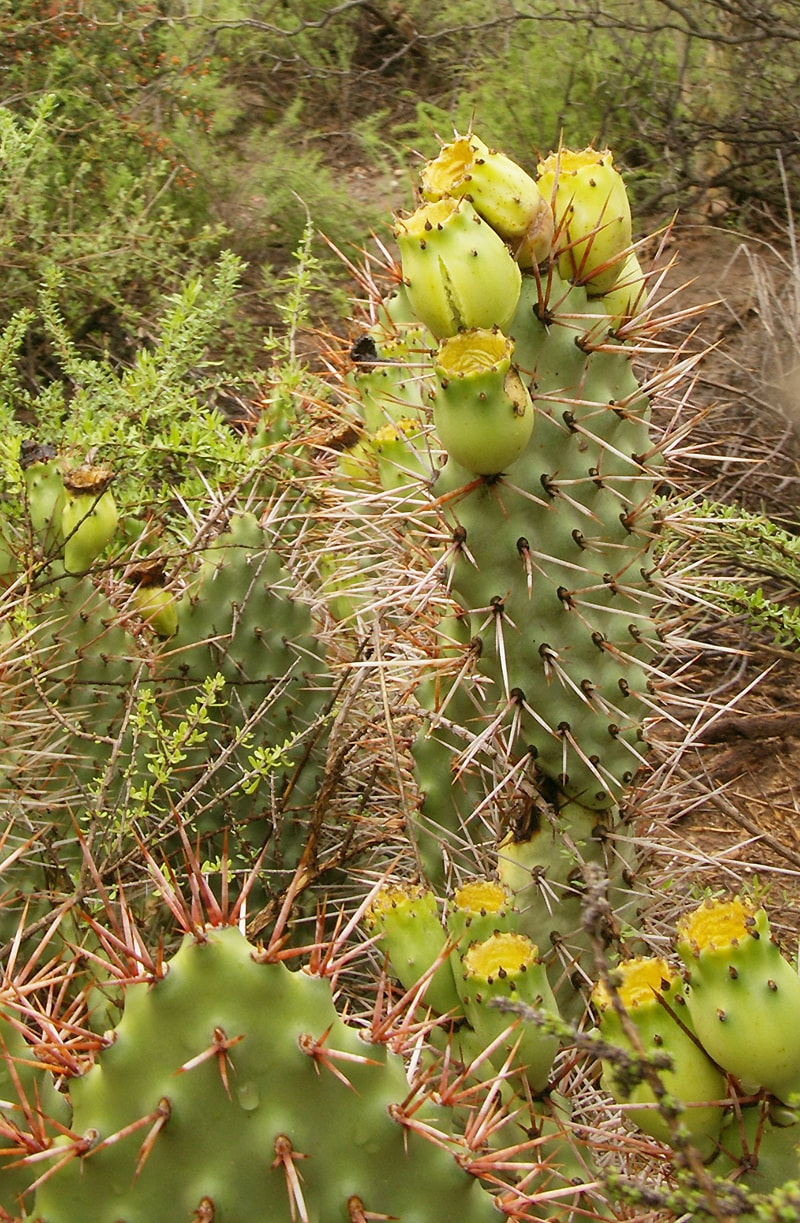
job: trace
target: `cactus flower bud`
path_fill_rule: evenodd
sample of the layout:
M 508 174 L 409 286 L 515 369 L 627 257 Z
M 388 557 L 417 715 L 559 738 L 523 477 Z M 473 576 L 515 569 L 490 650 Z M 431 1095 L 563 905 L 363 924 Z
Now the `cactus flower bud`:
M 490 1003 L 494 998 L 518 1002 L 558 1017 L 558 1008 L 536 945 L 524 935 L 508 932 L 495 934 L 483 941 L 472 943 L 462 960 L 462 977 L 457 981 L 467 1017 L 481 1043 L 486 1047 L 508 1030 L 504 1053 L 518 1044 L 516 1059 L 533 1091 L 538 1093 L 545 1089 L 558 1047 L 558 1037 Z
M 718 1064 L 741 1081 L 744 1090 L 765 1088 L 786 1104 L 800 1093 L 800 1046 L 796 1027 L 800 1013 L 800 977 L 782 955 L 772 937 L 766 912 L 745 898 L 708 901 L 678 923 L 676 949 L 690 972 L 685 1000 L 699 1039 Z
M 630 207 L 623 178 L 614 167 L 611 151 L 588 148 L 581 151 L 560 150 L 539 164 L 539 187 L 546 197 L 552 195 L 556 225 L 555 248 L 559 255 L 559 269 L 562 277 L 584 284 L 588 293 L 595 296 L 607 293 L 619 278 L 632 240 L 632 224 Z
M 438 915 L 435 895 L 430 889 L 409 884 L 383 887 L 377 894 L 366 915 L 367 926 L 373 934 L 378 935 L 377 944 L 388 956 L 391 970 L 405 990 L 412 990 L 427 972 L 440 960 L 427 983 L 422 998 L 423 1004 L 439 1014 L 460 1013 L 461 1007 L 447 953 L 447 937 Z
M 395 228 L 408 298 L 418 319 L 438 338 L 453 336 L 462 328 L 504 327 L 515 313 L 521 286 L 521 272 L 502 239 L 480 216 L 468 200 L 448 198 L 423 205 L 407 218 L 398 220 Z
M 499 331 L 469 330 L 448 339 L 441 346 L 435 362 L 440 388 L 432 395 L 434 403 L 434 422 L 441 442 L 454 462 L 478 475 L 494 475 L 504 470 L 520 456 L 527 445 L 533 429 L 534 411 L 530 396 L 511 359 L 514 343 Z
M 448 196 L 467 198 L 479 213 L 514 250 L 521 265 L 526 266 L 543 262 L 550 253 L 554 226 L 552 209 L 535 181 L 526 171 L 506 155 L 490 149 L 473 133 L 443 146 L 438 156 L 426 164 L 421 175 L 423 199 L 434 202 Z
M 665 1053 L 671 1060 L 671 1068 L 658 1071 L 665 1096 L 677 1109 L 675 1119 L 704 1158 L 709 1158 L 715 1151 L 723 1117 L 721 1102 L 726 1096 L 725 1077 L 692 1037 L 690 1020 L 682 997 L 683 983 L 678 973 L 659 957 L 638 957 L 621 964 L 618 969 L 618 998 L 638 1032 L 644 1054 Z M 675 1132 L 664 1112 L 656 1107 L 657 1096 L 650 1082 L 635 1075 L 609 1057 L 603 1060 L 603 1084 L 618 1103 L 637 1105 L 626 1110 L 626 1115 L 646 1133 L 667 1144 L 674 1140 Z M 592 1000 L 599 1014 L 599 1028 L 604 1039 L 625 1052 L 638 1053 L 623 1025 L 606 987 L 600 982 L 593 990 Z

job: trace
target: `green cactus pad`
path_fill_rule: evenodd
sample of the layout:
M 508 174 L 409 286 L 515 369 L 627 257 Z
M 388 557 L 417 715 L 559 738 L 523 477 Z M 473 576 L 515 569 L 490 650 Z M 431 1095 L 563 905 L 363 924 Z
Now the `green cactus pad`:
M 359 1198 L 365 1212 L 421 1223 L 438 1223 L 447 1218 L 490 1222 L 496 1215 L 489 1195 L 455 1163 L 446 1134 L 438 1146 L 405 1127 L 400 1120 L 408 1086 L 402 1059 L 366 1042 L 336 1016 L 327 982 L 276 963 L 259 963 L 252 947 L 236 929 L 225 928 L 187 937 L 160 980 L 127 988 L 123 1018 L 93 1067 L 70 1085 L 75 1135 L 94 1135 L 86 1154 L 68 1159 L 38 1188 L 28 1220 L 44 1223 L 167 1223 L 201 1217 L 220 1223 L 259 1219 L 288 1223 L 302 1216 L 299 1200 L 312 1223 L 348 1218 L 348 1204 Z M 435 1125 L 439 1116 L 433 1107 L 424 1120 Z

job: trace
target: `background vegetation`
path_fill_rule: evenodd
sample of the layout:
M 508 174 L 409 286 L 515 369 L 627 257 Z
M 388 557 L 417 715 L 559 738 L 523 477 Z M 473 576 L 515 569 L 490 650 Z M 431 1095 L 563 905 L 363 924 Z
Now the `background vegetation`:
M 667 0 L 582 0 L 567 5 L 531 0 L 487 6 L 474 0 L 440 5 L 354 0 L 334 5 L 313 0 L 264 6 L 232 0 L 78 5 L 59 0 L 2 0 L 0 59 L 3 187 L 0 248 L 4 290 L 0 322 L 33 302 L 48 264 L 62 269 L 61 305 L 71 337 L 84 351 L 107 352 L 122 362 L 149 341 L 159 300 L 229 247 L 245 261 L 247 271 L 216 340 L 242 370 L 263 364 L 262 334 L 279 323 L 280 279 L 310 217 L 339 246 L 363 241 L 371 227 L 384 224 L 385 207 L 411 204 L 408 167 L 435 148 L 435 136 L 478 116 L 482 133 L 526 163 L 558 144 L 609 143 L 631 178 L 637 216 L 659 221 L 677 209 L 725 214 L 726 223 L 753 228 L 781 218 L 786 204 L 779 154 L 789 183 L 797 178 L 800 19 L 792 3 L 757 5 L 702 0 L 687 11 Z M 35 325 L 28 331 L 26 376 L 33 387 L 56 374 L 49 345 Z M 329 317 L 342 313 L 341 279 L 320 243 L 324 260 L 318 279 Z
M 762 843 L 775 849 L 781 886 L 789 875 L 784 835 L 770 836 L 738 811 L 724 774 L 718 785 L 693 750 L 735 739 L 737 783 L 742 759 L 738 737 L 769 735 L 774 726 L 792 726 L 798 639 L 797 392 L 800 268 L 792 224 L 797 202 L 800 16 L 791 3 L 696 0 L 690 11 L 669 0 L 543 0 L 442 3 L 198 0 L 133 3 L 0 0 L 0 491 L 5 547 L 0 553 L 0 660 L 8 716 L 0 719 L 0 779 L 14 837 L 6 865 L 32 871 L 17 899 L 30 938 L 49 926 L 52 896 L 90 908 L 117 877 L 139 901 L 152 890 L 151 865 L 165 856 L 179 873 L 192 858 L 172 816 L 205 821 L 206 870 L 225 892 L 228 826 L 249 827 L 276 806 L 277 771 L 297 769 L 284 791 L 287 839 L 270 902 L 254 893 L 251 933 L 272 928 L 274 904 L 299 860 L 305 887 L 325 876 L 327 897 L 354 899 L 351 862 L 367 860 L 377 876 L 404 830 L 389 825 L 403 787 L 386 686 L 358 668 L 373 646 L 336 630 L 356 590 L 336 584 L 337 563 L 369 519 L 354 490 L 353 536 L 327 503 L 338 399 L 324 375 L 331 331 L 347 349 L 354 285 L 335 248 L 359 264 L 372 229 L 386 242 L 389 208 L 412 207 L 412 170 L 453 129 L 475 128 L 528 167 L 558 143 L 610 145 L 629 182 L 641 235 L 666 224 L 677 209 L 706 235 L 723 231 L 748 252 L 748 283 L 757 290 L 736 315 L 711 315 L 722 339 L 735 338 L 665 410 L 698 418 L 686 447 L 673 452 L 668 498 L 686 531 L 664 534 L 702 614 L 679 607 L 700 664 L 671 687 L 666 661 L 663 719 L 681 746 L 658 740 L 653 800 L 660 834 L 642 838 L 665 931 L 674 921 L 676 877 L 691 891 L 707 885 L 718 862 L 706 828 L 689 823 L 704 802 L 748 834 L 732 873 L 738 883 L 758 873 Z M 22 468 L 32 441 L 72 463 L 96 459 L 112 468 L 121 525 L 115 557 L 62 594 L 53 508 L 38 510 L 50 478 Z M 217 670 L 221 563 L 213 545 L 227 518 L 238 515 L 242 536 L 221 545 L 255 629 L 231 594 L 232 636 L 244 624 L 229 678 Z M 133 598 L 150 587 L 178 595 L 196 672 L 170 662 L 169 628 L 160 634 Z M 282 674 L 288 642 L 297 643 L 304 674 L 318 675 L 313 703 L 283 742 L 291 689 L 261 690 L 264 674 Z M 691 365 L 697 322 L 692 296 L 678 298 L 668 340 Z M 271 527 L 261 584 L 250 581 L 252 506 Z M 794 824 L 800 739 L 784 770 L 791 796 L 769 804 Z M 702 300 L 717 295 L 722 270 L 710 257 L 703 269 Z M 163 913 L 141 901 L 149 937 L 161 946 Z M 18 914 L 5 899 L 0 937 L 11 947 Z M 394 561 L 383 540 L 365 585 Z M 657 366 L 667 351 L 658 340 L 641 361 Z M 43 541 L 34 539 L 32 510 L 44 520 Z M 323 786 L 309 779 L 324 754 Z M 82 744 L 75 765 L 65 735 Z

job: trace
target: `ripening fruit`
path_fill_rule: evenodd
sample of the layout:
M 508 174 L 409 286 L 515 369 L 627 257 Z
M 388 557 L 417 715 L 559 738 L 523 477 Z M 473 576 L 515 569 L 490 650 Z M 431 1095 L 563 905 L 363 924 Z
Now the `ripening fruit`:
M 685 993 L 687 1006 L 700 1042 L 719 1065 L 740 1080 L 745 1090 L 765 1088 L 786 1104 L 800 1095 L 800 1043 L 797 1024 L 800 1013 L 800 978 L 773 940 L 766 912 L 744 897 L 736 897 L 726 900 L 709 900 L 678 923 L 676 949 L 687 968 L 689 981 Z
M 554 245 L 559 257 L 559 272 L 565 278 L 584 285 L 590 297 L 607 293 L 619 278 L 632 241 L 632 224 L 630 208 L 624 181 L 614 166 L 611 151 L 588 148 L 581 151 L 561 149 L 539 164 L 539 188 L 553 203 L 556 231 Z
M 173 592 L 165 587 L 162 580 L 156 581 L 139 581 L 130 594 L 133 609 L 142 620 L 159 637 L 165 639 L 175 635 L 178 628 L 178 608 Z
M 421 994 L 421 1004 L 440 1014 L 460 1014 L 461 1006 L 449 960 L 447 936 L 439 917 L 435 895 L 428 887 L 410 884 L 386 885 L 380 889 L 366 914 L 366 922 L 378 945 L 388 956 L 391 971 L 406 990 L 414 990 L 426 974 L 430 974 Z
M 489 148 L 472 132 L 443 146 L 438 156 L 426 164 L 421 175 L 422 196 L 426 201 L 433 202 L 449 196 L 468 199 L 477 211 L 510 246 L 521 266 L 526 267 L 543 262 L 549 255 L 552 243 L 554 224 L 552 211 L 536 182 L 525 170 L 504 154 Z
M 109 485 L 113 477 L 108 469 L 88 465 L 84 465 L 64 474 L 64 503 L 61 515 L 61 523 L 64 539 L 64 566 L 69 573 L 84 573 L 91 567 L 115 535 L 118 523 L 118 511 Z
M 534 410 L 529 393 L 511 361 L 515 344 L 500 331 L 470 330 L 445 340 L 434 363 L 440 386 L 432 395 L 434 407 L 434 422 L 439 439 L 452 460 L 476 475 L 493 475 L 502 472 L 522 454 L 531 437 L 534 421 Z
M 416 317 L 438 338 L 453 336 L 462 328 L 504 328 L 515 312 L 521 288 L 521 271 L 503 240 L 466 199 L 445 198 L 422 206 L 407 218 L 399 219 L 395 227 L 408 299 Z
M 715 1152 L 723 1118 L 722 1102 L 726 1096 L 726 1078 L 696 1042 L 683 998 L 682 977 L 663 959 L 658 957 L 637 957 L 618 965 L 616 987 L 620 1003 L 637 1031 L 644 1055 L 666 1054 L 672 1065 L 657 1072 L 663 1092 L 661 1108 L 658 1096 L 647 1076 L 627 1065 L 622 1058 L 603 1058 L 603 1085 L 619 1104 L 627 1105 L 625 1115 L 647 1133 L 665 1143 L 674 1143 L 677 1125 L 706 1159 Z M 640 1056 L 604 984 L 595 985 L 591 998 L 598 1012 L 600 1033 L 606 1041 L 627 1055 Z M 663 1105 L 670 1105 L 673 1125 Z
M 546 1031 L 530 1019 L 507 1011 L 494 1004 L 496 1000 L 520 1004 L 558 1019 L 558 1008 L 536 945 L 524 935 L 513 932 L 501 932 L 472 944 L 462 958 L 462 971 L 456 981 L 468 1020 L 484 1048 L 508 1033 L 495 1056 L 502 1060 L 511 1049 L 516 1049 L 515 1062 L 523 1072 L 531 1089 L 537 1093 L 545 1090 L 559 1043 L 559 1037 Z

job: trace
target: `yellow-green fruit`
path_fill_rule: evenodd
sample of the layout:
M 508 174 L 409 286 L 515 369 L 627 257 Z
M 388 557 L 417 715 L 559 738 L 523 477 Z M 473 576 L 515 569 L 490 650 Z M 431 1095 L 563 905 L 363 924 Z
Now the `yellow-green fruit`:
M 588 148 L 580 151 L 562 149 L 540 162 L 538 185 L 545 196 L 552 199 L 555 218 L 555 249 L 559 255 L 559 271 L 564 278 L 583 284 L 590 295 L 597 296 L 607 293 L 619 278 L 632 241 L 632 224 L 630 208 L 624 181 L 614 166 L 611 151 Z
M 134 588 L 131 597 L 133 607 L 139 617 L 161 638 L 169 638 L 177 632 L 178 624 L 177 604 L 172 592 L 159 584 L 147 584 L 141 583 Z
M 367 912 L 366 922 L 378 945 L 388 956 L 390 968 L 405 990 L 414 990 L 428 973 L 428 977 L 420 994 L 422 1004 L 440 1014 L 460 1014 L 461 1006 L 449 960 L 449 947 L 446 933 L 439 918 L 435 895 L 429 888 L 411 884 L 401 884 L 381 887 Z
M 408 217 L 397 221 L 395 229 L 408 299 L 416 317 L 438 338 L 453 336 L 462 328 L 504 328 L 516 310 L 521 287 L 521 271 L 503 240 L 466 199 L 447 199 L 425 204 Z
M 676 948 L 688 971 L 688 984 L 685 990 L 686 1003 L 699 1039 L 716 1062 L 739 1080 L 746 1091 L 765 1088 L 786 1104 L 800 1097 L 800 1042 L 797 1023 L 800 1016 L 800 976 L 782 955 L 771 934 L 769 922 L 764 909 L 743 897 L 707 901 L 678 924 Z
M 504 154 L 490 149 L 472 132 L 444 145 L 436 158 L 426 164 L 421 175 L 422 196 L 427 201 L 434 202 L 449 196 L 469 199 L 479 214 L 510 244 L 522 266 L 542 263 L 550 253 L 554 227 L 552 210 L 535 181 L 525 170 Z
M 619 1001 L 636 1030 L 643 1055 L 663 1053 L 671 1059 L 671 1067 L 656 1071 L 664 1093 L 660 1097 L 647 1077 L 632 1073 L 621 1060 L 603 1059 L 603 1084 L 618 1103 L 626 1106 L 625 1115 L 645 1132 L 665 1143 L 674 1143 L 678 1126 L 705 1159 L 715 1152 L 723 1118 L 722 1102 L 726 1096 L 725 1076 L 693 1039 L 691 1021 L 682 997 L 683 983 L 678 973 L 661 957 L 638 957 L 620 964 L 616 988 Z M 605 1040 L 626 1054 L 641 1055 L 615 1008 L 609 990 L 601 982 L 593 989 L 592 1000 L 599 1014 L 600 1032 Z M 669 1114 L 662 1106 L 669 1103 Z
M 510 932 L 494 934 L 483 941 L 472 943 L 462 959 L 462 974 L 456 981 L 468 1020 L 484 1048 L 496 1041 L 500 1042 L 492 1060 L 498 1067 L 514 1049 L 514 1065 L 521 1069 L 532 1090 L 537 1093 L 545 1090 L 559 1043 L 558 1037 L 545 1031 L 533 1022 L 517 1016 L 493 1004 L 497 1000 L 519 1003 L 557 1018 L 558 1009 L 535 944 L 524 935 Z
M 500 331 L 466 330 L 441 344 L 435 365 L 440 388 L 433 393 L 434 422 L 439 439 L 452 459 L 467 470 L 480 475 L 494 475 L 506 469 L 522 454 L 530 439 L 534 423 L 534 410 L 528 391 L 511 361 L 515 344 Z
M 512 892 L 499 881 L 477 878 L 466 882 L 456 890 L 447 908 L 446 927 L 451 940 L 456 944 L 450 958 L 454 977 L 458 981 L 463 976 L 463 963 L 462 958 L 472 943 L 481 942 L 495 934 L 515 931 L 518 915 L 514 909 Z
M 61 520 L 64 541 L 64 566 L 69 573 L 84 573 L 91 567 L 114 537 L 118 524 L 118 511 L 109 485 L 112 477 L 107 469 L 85 465 L 63 475 L 65 491 Z
M 648 292 L 646 278 L 636 253 L 632 251 L 625 259 L 614 286 L 600 299 L 607 314 L 612 321 L 612 328 L 618 328 L 638 315 L 644 307 Z
M 416 486 L 421 478 L 430 477 L 430 465 L 425 463 L 426 449 L 425 439 L 419 421 L 403 418 L 384 426 L 375 432 L 371 440 L 375 451 L 380 484 L 387 492 L 408 486 L 412 481 Z

